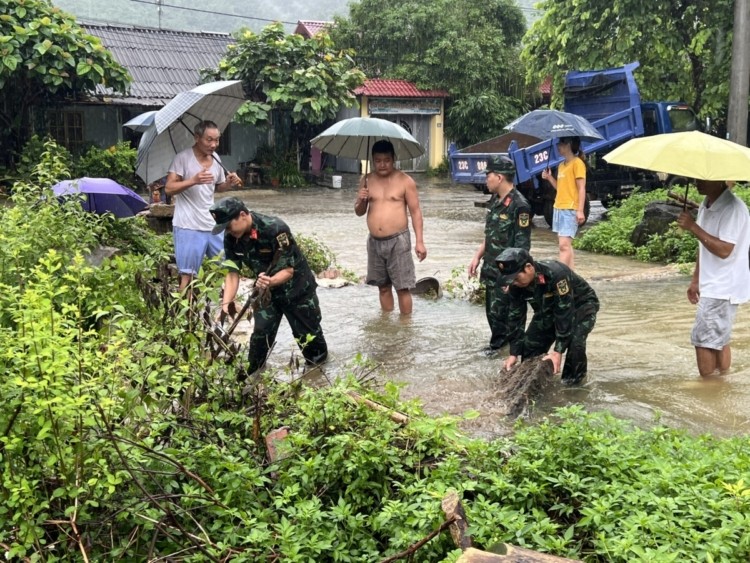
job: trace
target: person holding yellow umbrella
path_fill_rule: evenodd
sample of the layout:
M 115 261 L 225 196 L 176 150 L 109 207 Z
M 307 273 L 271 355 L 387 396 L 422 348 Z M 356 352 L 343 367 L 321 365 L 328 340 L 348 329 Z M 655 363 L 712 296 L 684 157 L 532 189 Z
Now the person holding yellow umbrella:
M 679 226 L 697 238 L 699 245 L 694 271 L 686 293 L 689 301 L 697 306 L 696 318 L 691 335 L 691 342 L 695 348 L 698 371 L 703 378 L 726 373 L 731 365 L 731 333 L 738 305 L 750 301 L 750 267 L 748 255 L 750 248 L 750 215 L 744 202 L 731 192 L 727 181 L 750 180 L 750 148 L 695 131 L 686 133 L 673 133 L 632 140 L 603 157 L 607 162 L 663 172 L 695 179 L 698 191 L 704 197 L 695 220 L 685 208 L 676 221 Z

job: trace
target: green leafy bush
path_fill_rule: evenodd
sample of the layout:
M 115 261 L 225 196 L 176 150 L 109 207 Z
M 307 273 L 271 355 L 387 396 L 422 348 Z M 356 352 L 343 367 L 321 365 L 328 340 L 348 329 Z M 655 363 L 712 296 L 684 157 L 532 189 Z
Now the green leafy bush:
M 112 179 L 121 184 L 136 190 L 144 187 L 143 181 L 134 174 L 137 155 L 137 150 L 133 149 L 128 142 L 122 141 L 117 144 L 104 149 L 94 146 L 89 147 L 75 162 L 72 170 L 74 177 L 99 177 Z
M 621 202 L 621 205 L 608 210 L 607 218 L 589 228 L 573 242 L 576 248 L 604 254 L 634 256 L 643 261 L 648 261 L 684 264 L 694 262 L 698 245 L 694 236 L 682 230 L 674 224 L 662 235 L 652 235 L 644 246 L 637 248 L 629 241 L 632 232 L 642 219 L 647 204 L 654 201 L 667 201 L 667 190 L 663 189 L 644 193 L 636 193 Z M 732 191 L 750 207 L 750 188 L 743 185 L 736 185 Z M 691 187 L 688 192 L 688 198 L 698 202 L 702 199 L 695 188 Z M 685 193 L 682 186 L 673 189 L 681 195 Z
M 261 561 L 379 561 L 406 549 L 442 524 L 441 497 L 454 489 L 462 497 L 475 546 L 486 549 L 499 541 L 591 562 L 672 561 L 747 561 L 750 556 L 750 438 L 696 437 L 660 426 L 642 430 L 603 413 L 586 414 L 580 406 L 563 409 L 536 423 L 519 422 L 512 437 L 489 441 L 464 438 L 454 417 L 426 417 L 417 401 L 402 402 L 397 384 L 386 383 L 377 393 L 361 388 L 354 377 L 373 370 L 359 358 L 337 382 L 320 390 L 306 387 L 284 374 L 266 373 L 244 389 L 236 382 L 242 367 L 210 359 L 205 352 L 206 325 L 201 315 L 177 294 L 149 292 L 163 262 L 161 240 L 147 238 L 94 268 L 83 259 L 84 248 L 128 238 L 129 221 L 121 221 L 113 232 L 107 220 L 80 211 L 80 206 L 22 197 L 36 188 L 27 185 L 0 214 L 0 433 L 0 547 L 5 560 L 56 561 Z M 454 562 L 459 555 L 448 534 L 441 534 L 416 551 L 414 560 Z M 196 283 L 196 293 L 208 307 L 217 301 L 220 270 L 211 268 Z M 403 425 L 351 396 L 353 389 L 409 416 Z M 263 436 L 284 425 L 291 429 L 275 460 L 270 460 Z

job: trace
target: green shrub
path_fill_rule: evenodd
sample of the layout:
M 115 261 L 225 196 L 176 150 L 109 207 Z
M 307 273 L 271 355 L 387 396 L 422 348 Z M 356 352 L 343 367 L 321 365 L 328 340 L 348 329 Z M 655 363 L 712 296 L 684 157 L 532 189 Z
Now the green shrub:
M 128 142 L 122 141 L 104 150 L 93 145 L 77 159 L 73 167 L 73 177 L 99 177 L 112 179 L 125 186 L 138 190 L 144 187 L 143 181 L 134 174 L 137 155 L 137 150 L 133 149 Z

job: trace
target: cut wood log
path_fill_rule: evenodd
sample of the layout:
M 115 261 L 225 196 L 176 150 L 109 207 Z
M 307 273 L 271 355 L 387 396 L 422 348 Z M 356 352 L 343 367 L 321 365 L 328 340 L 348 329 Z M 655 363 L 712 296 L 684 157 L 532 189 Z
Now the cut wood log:
M 350 390 L 346 393 L 351 399 L 358 403 L 363 404 L 374 410 L 386 413 L 390 418 L 390 419 L 399 424 L 408 424 L 409 420 L 408 416 L 402 413 L 393 410 L 381 404 L 366 398 L 362 396 L 358 393 Z
M 553 555 L 533 551 L 508 544 L 500 544 L 499 549 L 500 553 L 495 553 L 483 551 L 473 548 L 468 549 L 458 558 L 456 563 L 574 563 L 579 560 L 558 557 Z
M 449 528 L 451 535 L 456 546 L 464 550 L 472 546 L 472 540 L 468 530 L 468 523 L 464 509 L 456 491 L 451 491 L 442 499 L 441 506 L 447 520 L 454 520 Z

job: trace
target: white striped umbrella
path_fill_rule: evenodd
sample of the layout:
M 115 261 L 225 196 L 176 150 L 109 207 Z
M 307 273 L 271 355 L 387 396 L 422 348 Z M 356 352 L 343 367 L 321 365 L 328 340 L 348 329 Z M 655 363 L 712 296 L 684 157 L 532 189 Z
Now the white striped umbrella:
M 139 144 L 136 165 L 136 173 L 148 184 L 165 176 L 175 154 L 194 145 L 194 128 L 199 122 L 207 120 L 215 122 L 222 132 L 230 122 L 238 109 L 245 101 L 244 94 L 241 81 L 219 81 L 204 84 L 185 92 L 181 92 L 155 114 L 153 124 L 146 129 Z

